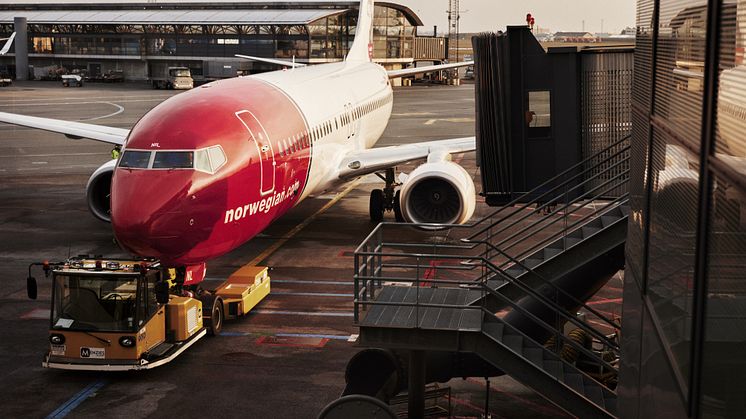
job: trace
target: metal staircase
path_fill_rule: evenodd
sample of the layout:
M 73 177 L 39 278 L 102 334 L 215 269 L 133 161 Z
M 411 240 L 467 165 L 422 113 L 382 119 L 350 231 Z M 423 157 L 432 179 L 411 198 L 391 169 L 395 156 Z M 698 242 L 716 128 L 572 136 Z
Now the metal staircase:
M 628 214 L 627 193 L 611 196 L 627 186 L 628 178 L 628 146 L 625 139 L 594 155 L 471 225 L 465 226 L 440 225 L 437 235 L 400 224 L 384 223 L 379 225 L 355 252 L 354 301 L 354 319 L 360 330 L 360 342 L 363 346 L 407 350 L 472 353 L 536 391 L 569 413 L 581 417 L 614 417 L 616 413 L 616 395 L 613 390 L 619 350 L 615 337 L 620 325 L 585 303 L 624 265 L 624 247 Z

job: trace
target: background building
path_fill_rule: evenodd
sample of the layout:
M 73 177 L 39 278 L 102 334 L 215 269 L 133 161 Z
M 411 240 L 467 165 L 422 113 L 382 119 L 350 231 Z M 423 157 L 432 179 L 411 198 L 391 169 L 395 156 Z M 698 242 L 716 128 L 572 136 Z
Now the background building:
M 320 63 L 342 60 L 354 38 L 359 2 L 322 0 L 297 2 L 275 1 L 145 3 L 105 1 L 77 1 L 69 3 L 55 3 L 31 0 L 23 3 L 0 1 L 0 38 L 14 31 L 13 22 L 14 17 L 27 17 L 29 60 L 36 77 L 42 77 L 54 66 L 85 70 L 93 77 L 109 70 L 123 70 L 126 79 L 141 80 L 161 73 L 169 66 L 188 66 L 197 80 L 236 76 L 237 71 L 248 72 L 266 71 L 277 67 L 238 60 L 233 54 L 240 54 L 278 58 L 308 63 Z M 387 2 L 376 2 L 374 35 L 375 60 L 390 69 L 403 68 L 418 61 L 439 62 L 446 58 L 446 38 L 417 36 L 417 27 L 423 24 L 412 10 L 399 4 Z M 0 59 L 0 66 L 5 65 L 7 70 L 12 70 L 13 54 Z
M 746 66 L 742 65 L 746 18 L 746 2 L 742 0 L 722 2 L 662 0 L 639 0 L 633 103 L 633 127 L 630 195 L 632 208 L 627 238 L 620 381 L 618 391 L 621 418 L 746 417 L 746 361 L 743 356 L 746 346 L 746 136 Z

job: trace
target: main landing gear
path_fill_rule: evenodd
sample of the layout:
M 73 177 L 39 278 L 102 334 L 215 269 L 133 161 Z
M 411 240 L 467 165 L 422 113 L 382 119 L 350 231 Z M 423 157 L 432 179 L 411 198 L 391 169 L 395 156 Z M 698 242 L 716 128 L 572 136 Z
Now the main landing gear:
M 369 212 L 371 221 L 375 223 L 379 223 L 383 221 L 384 213 L 393 211 L 397 222 L 404 222 L 404 218 L 401 211 L 400 202 L 400 191 L 394 189 L 401 185 L 395 182 L 395 169 L 386 169 L 385 176 L 379 173 L 375 174 L 384 181 L 386 185 L 383 189 L 375 189 L 370 192 Z

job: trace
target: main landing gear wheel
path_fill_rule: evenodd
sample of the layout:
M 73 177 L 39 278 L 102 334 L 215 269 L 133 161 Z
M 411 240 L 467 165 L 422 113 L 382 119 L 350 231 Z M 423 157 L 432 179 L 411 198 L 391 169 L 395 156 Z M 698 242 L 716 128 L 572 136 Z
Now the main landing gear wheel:
M 203 321 L 209 336 L 217 336 L 221 334 L 224 317 L 224 311 L 222 299 L 212 295 L 210 295 L 202 298 Z
M 369 210 L 370 217 L 371 221 L 375 223 L 379 223 L 383 221 L 384 213 L 384 194 L 383 190 L 379 189 L 372 190 L 370 195 Z
M 400 191 L 395 190 L 400 184 L 395 183 L 395 169 L 386 169 L 385 176 L 379 173 L 375 174 L 386 182 L 384 189 L 376 189 L 371 191 L 369 209 L 371 221 L 375 223 L 379 223 L 383 220 L 385 212 L 393 211 L 397 222 L 403 222 L 404 218 L 402 214 L 400 203 Z

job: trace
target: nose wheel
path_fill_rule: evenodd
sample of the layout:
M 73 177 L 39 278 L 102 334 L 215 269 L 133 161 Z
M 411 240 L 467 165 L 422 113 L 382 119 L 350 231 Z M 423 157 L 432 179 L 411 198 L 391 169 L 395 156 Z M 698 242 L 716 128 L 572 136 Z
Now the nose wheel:
M 385 212 L 393 212 L 397 222 L 404 222 L 404 218 L 402 214 L 400 200 L 400 191 L 395 189 L 401 185 L 395 182 L 395 169 L 391 168 L 386 170 L 385 175 L 377 174 L 387 185 L 382 189 L 375 189 L 371 191 L 369 205 L 369 213 L 371 221 L 377 224 L 383 221 Z

